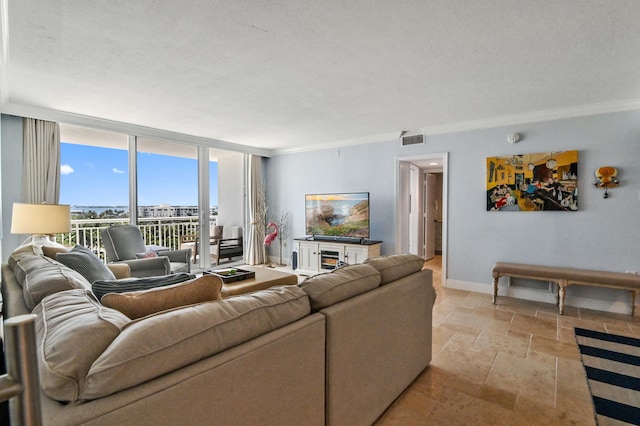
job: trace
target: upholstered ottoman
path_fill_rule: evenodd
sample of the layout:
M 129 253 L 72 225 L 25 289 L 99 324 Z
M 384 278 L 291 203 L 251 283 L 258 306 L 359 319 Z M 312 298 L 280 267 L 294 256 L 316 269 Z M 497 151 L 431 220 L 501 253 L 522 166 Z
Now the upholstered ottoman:
M 255 277 L 223 284 L 222 291 L 222 298 L 266 289 L 274 286 L 293 285 L 298 285 L 298 278 L 296 275 L 269 268 L 258 266 L 240 266 L 239 269 L 255 272 Z

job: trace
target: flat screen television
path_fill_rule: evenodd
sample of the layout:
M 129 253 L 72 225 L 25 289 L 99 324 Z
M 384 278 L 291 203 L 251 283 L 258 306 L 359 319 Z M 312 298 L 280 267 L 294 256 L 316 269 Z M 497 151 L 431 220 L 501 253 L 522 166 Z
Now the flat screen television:
M 310 194 L 305 195 L 306 234 L 315 237 L 353 238 L 366 239 L 370 237 L 369 192 L 359 192 L 357 193 L 344 193 Z

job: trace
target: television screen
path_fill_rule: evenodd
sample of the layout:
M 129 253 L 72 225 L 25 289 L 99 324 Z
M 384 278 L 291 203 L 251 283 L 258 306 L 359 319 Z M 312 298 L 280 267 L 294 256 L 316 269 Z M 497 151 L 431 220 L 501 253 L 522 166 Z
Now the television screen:
M 364 191 L 359 193 L 306 194 L 305 199 L 306 234 L 314 236 L 348 237 L 353 238 L 369 238 L 370 229 L 369 224 L 369 193 Z

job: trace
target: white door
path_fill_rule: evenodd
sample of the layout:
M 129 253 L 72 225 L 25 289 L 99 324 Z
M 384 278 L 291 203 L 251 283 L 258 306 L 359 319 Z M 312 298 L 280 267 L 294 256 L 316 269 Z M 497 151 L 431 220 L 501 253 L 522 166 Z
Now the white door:
M 409 203 L 409 253 L 423 257 L 423 251 L 420 242 L 421 238 L 419 233 L 421 213 L 420 205 L 420 169 L 413 164 L 410 164 Z
M 424 182 L 424 194 L 423 198 L 424 202 L 423 217 L 424 222 L 425 260 L 432 259 L 435 255 L 436 243 L 436 190 L 437 181 L 435 175 L 427 173 L 426 172 Z

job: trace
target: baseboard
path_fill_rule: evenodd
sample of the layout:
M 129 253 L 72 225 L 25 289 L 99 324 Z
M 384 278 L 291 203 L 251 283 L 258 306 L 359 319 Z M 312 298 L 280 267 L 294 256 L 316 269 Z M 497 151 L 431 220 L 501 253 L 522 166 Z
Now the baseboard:
M 602 300 L 580 296 L 566 296 L 564 306 L 630 315 L 631 313 L 631 297 L 629 292 L 621 291 L 621 296 L 616 300 Z M 504 296 L 544 303 L 557 304 L 556 292 L 550 292 L 545 289 L 535 289 L 531 288 L 514 286 L 500 286 L 498 292 L 498 297 Z M 485 294 L 493 294 L 492 284 L 463 281 L 459 280 L 447 279 L 446 284 L 446 288 L 468 291 Z

